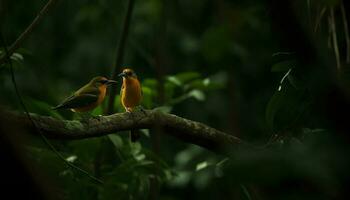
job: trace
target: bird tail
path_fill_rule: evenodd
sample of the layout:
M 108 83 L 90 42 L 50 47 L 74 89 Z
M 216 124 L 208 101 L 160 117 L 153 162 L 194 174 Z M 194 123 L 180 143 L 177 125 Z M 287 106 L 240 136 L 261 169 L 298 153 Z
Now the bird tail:
M 130 131 L 130 138 L 131 142 L 136 142 L 140 139 L 141 135 L 139 131 L 135 129 L 131 130 Z

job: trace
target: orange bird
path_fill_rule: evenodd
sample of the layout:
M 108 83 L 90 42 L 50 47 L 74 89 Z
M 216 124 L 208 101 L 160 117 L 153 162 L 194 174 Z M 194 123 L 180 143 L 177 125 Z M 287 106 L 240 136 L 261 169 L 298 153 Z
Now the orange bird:
M 121 102 L 126 111 L 127 112 L 131 113 L 134 109 L 136 107 L 140 105 L 142 98 L 142 90 L 141 85 L 138 79 L 136 74 L 132 69 L 126 68 L 118 76 L 122 77 L 123 78 L 123 82 L 122 87 L 120 93 Z M 139 133 L 135 130 L 131 130 L 130 133 L 130 137 L 132 142 L 134 142 L 140 137 Z
M 92 79 L 89 83 L 85 85 L 74 93 L 74 94 L 68 97 L 61 103 L 52 109 L 69 109 L 73 111 L 74 112 L 84 112 L 92 110 L 96 107 L 101 104 L 104 99 L 106 94 L 106 90 L 108 85 L 116 83 L 117 82 L 113 80 L 109 80 L 106 78 L 101 76 L 97 76 Z
M 120 94 L 121 98 L 121 102 L 127 113 L 128 112 L 132 112 L 134 108 L 140 105 L 142 98 L 142 92 L 141 85 L 138 79 L 136 73 L 131 69 L 127 68 L 117 76 L 123 77 L 123 82 Z

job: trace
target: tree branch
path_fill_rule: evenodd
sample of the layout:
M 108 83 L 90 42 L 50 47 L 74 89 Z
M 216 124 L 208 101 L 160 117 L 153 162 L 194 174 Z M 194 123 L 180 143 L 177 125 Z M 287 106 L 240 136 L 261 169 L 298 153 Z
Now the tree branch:
M 138 111 L 131 113 L 118 113 L 107 116 L 102 116 L 98 118 L 92 118 L 86 121 L 68 120 L 61 120 L 50 117 L 31 114 L 31 118 L 35 121 L 36 125 L 46 137 L 54 139 L 71 140 L 97 137 L 132 129 L 150 129 L 157 126 L 161 126 L 165 129 L 164 133 L 171 135 L 183 141 L 201 146 L 215 152 L 224 152 L 236 148 L 241 144 L 245 144 L 242 140 L 234 136 L 225 133 L 198 122 L 192 121 L 172 114 L 168 114 L 155 110 L 145 110 L 145 112 Z M 13 123 L 18 126 L 22 126 L 27 129 L 32 130 L 31 133 L 37 133 L 28 119 L 25 115 L 7 111 L 0 111 L 0 120 L 9 123 Z
M 59 0 L 49 0 L 46 4 L 39 12 L 35 18 L 32 22 L 25 30 L 16 40 L 10 47 L 8 50 L 9 56 L 10 56 L 19 48 L 21 44 L 30 34 L 33 30 L 39 23 L 45 15 L 58 1 Z M 6 57 L 5 55 L 1 57 L 0 58 L 0 65 L 6 61 Z

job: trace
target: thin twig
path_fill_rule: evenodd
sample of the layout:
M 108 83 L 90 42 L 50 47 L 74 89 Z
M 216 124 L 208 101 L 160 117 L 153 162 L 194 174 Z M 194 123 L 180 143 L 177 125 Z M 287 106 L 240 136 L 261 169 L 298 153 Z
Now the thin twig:
M 15 92 L 23 109 L 24 109 L 25 113 L 31 124 L 39 134 L 42 139 L 57 156 L 64 161 L 64 163 L 68 165 L 68 167 L 70 167 L 86 175 L 95 181 L 103 185 L 103 181 L 93 176 L 86 171 L 71 163 L 67 161 L 47 139 L 42 132 L 38 127 L 35 122 L 30 115 L 28 110 L 19 91 L 15 77 L 14 71 L 13 70 L 12 61 L 10 57 L 9 51 L 8 51 L 5 40 L 2 34 L 2 32 L 0 29 L 0 38 L 5 51 L 5 61 L 9 62 L 12 82 L 15 90 Z
M 331 28 L 332 39 L 333 47 L 335 55 L 337 67 L 338 71 L 339 70 L 341 69 L 341 65 L 339 52 L 337 36 L 336 29 L 335 19 L 334 12 L 334 8 L 330 8 L 329 25 Z
M 325 7 L 323 7 L 318 17 L 316 17 L 315 27 L 314 28 L 314 32 L 316 33 L 319 27 L 320 27 L 321 21 L 323 17 L 327 10 L 327 8 Z
M 123 59 L 125 52 L 125 46 L 128 34 L 129 28 L 129 26 L 131 22 L 131 18 L 134 5 L 134 0 L 128 0 L 127 9 L 124 19 L 123 24 L 122 31 L 118 42 L 116 59 L 113 68 L 111 76 L 111 79 L 115 79 L 119 70 L 120 70 L 121 64 L 123 63 Z M 117 93 L 117 88 L 116 86 L 112 86 L 109 93 L 109 96 L 107 108 L 107 113 L 110 114 L 114 112 L 114 103 L 115 97 Z
M 308 17 L 308 22 L 311 28 L 312 23 L 311 10 L 311 1 L 309 0 L 307 0 L 307 9 L 308 15 L 307 13 Z
M 19 48 L 22 43 L 30 34 L 33 30 L 39 23 L 48 12 L 58 1 L 59 0 L 49 0 L 45 6 L 41 9 L 35 18 L 32 22 L 25 30 L 16 40 L 13 44 L 9 47 L 8 52 L 10 56 Z M 2 56 L 0 59 L 0 65 L 6 61 L 6 56 Z
M 343 21 L 344 31 L 346 42 L 346 48 L 347 46 L 346 55 L 346 63 L 349 64 L 350 64 L 350 40 L 348 24 L 346 13 L 344 6 L 344 4 L 342 0 L 340 4 L 340 5 Z

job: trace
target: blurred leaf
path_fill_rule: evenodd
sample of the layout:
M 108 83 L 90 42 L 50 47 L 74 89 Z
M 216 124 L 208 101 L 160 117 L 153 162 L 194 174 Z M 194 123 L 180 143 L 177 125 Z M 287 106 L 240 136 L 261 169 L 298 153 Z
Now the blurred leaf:
M 168 184 L 171 186 L 180 187 L 185 187 L 191 180 L 193 172 L 189 171 L 179 171 L 175 177 L 171 180 L 170 180 Z
M 138 154 L 140 155 L 135 155 L 135 159 L 138 161 L 142 161 L 147 157 L 143 154 Z M 153 162 L 151 161 L 145 163 L 149 164 L 153 164 Z
M 146 137 L 150 137 L 150 133 L 149 129 L 142 129 L 140 130 Z
M 168 78 L 167 76 L 167 81 L 168 81 L 178 86 L 181 86 L 182 84 L 180 80 L 175 76 L 169 76 Z
M 174 77 L 178 80 L 180 84 L 184 84 L 195 79 L 201 78 L 200 77 L 201 75 L 197 72 L 181 72 L 183 73 L 176 74 Z
M 174 159 L 176 168 L 180 169 L 185 168 L 185 166 L 189 164 L 189 163 L 195 159 L 193 158 L 201 153 L 202 153 L 203 149 L 200 148 L 193 145 L 190 145 L 190 146 L 182 151 L 178 152 L 175 157 Z
M 141 145 L 139 142 L 131 142 L 130 145 L 131 149 L 131 153 L 134 157 L 135 159 L 136 155 L 137 157 L 139 153 L 141 153 L 142 146 Z
M 122 138 L 118 135 L 114 134 L 109 134 L 108 137 L 113 144 L 117 149 L 119 149 L 123 147 L 123 142 Z
M 158 87 L 157 86 L 158 83 L 156 79 L 151 79 L 147 78 L 149 79 L 144 79 L 142 83 L 142 85 L 147 87 L 150 88 L 154 89 Z
M 114 107 L 118 110 L 116 111 L 122 112 L 126 111 L 125 110 L 121 103 L 120 99 L 120 95 L 118 95 L 120 94 L 116 95 L 114 103 Z
M 23 61 L 23 56 L 21 54 L 17 53 L 13 53 L 11 56 L 11 59 L 15 61 Z
M 63 119 L 63 118 L 57 111 L 52 109 L 52 106 L 45 102 L 28 97 L 26 97 L 25 96 L 24 101 L 28 103 L 26 103 L 28 109 L 32 112 L 43 115 L 47 115 L 52 116 L 59 119 Z
M 252 200 L 251 196 L 248 190 L 245 186 L 246 185 L 240 184 L 241 189 L 242 189 L 245 196 L 246 196 L 247 200 Z
M 99 106 L 94 109 L 93 110 L 91 113 L 92 116 L 98 116 L 103 114 L 103 111 L 102 106 Z
M 213 82 L 210 78 L 206 78 L 204 79 L 197 79 L 190 82 L 185 85 L 185 90 L 187 91 L 191 89 L 198 89 L 203 91 L 212 90 L 217 90 L 223 88 L 223 85 L 219 83 L 215 82 Z
M 223 159 L 215 165 L 218 167 L 221 167 L 222 166 L 229 161 L 229 158 L 225 158 Z
M 165 102 L 167 102 L 173 98 L 175 91 L 176 87 L 177 86 L 172 83 L 166 82 L 164 86 L 164 90 Z M 158 88 L 154 88 L 154 90 L 158 90 Z
M 199 101 L 203 101 L 205 100 L 205 96 L 203 92 L 199 90 L 193 90 L 189 92 L 188 95 L 190 97 L 192 97 Z
M 72 155 L 68 157 L 67 156 L 66 161 L 73 163 L 77 158 L 77 156 L 76 155 Z
M 203 169 L 207 167 L 208 167 L 208 165 L 207 161 L 203 161 L 203 162 L 197 164 L 196 169 L 196 171 L 202 170 Z
M 143 95 L 142 104 L 143 104 L 145 108 L 150 109 L 153 107 L 153 103 L 154 93 L 151 88 L 144 86 L 142 87 Z
M 170 106 L 159 106 L 161 107 L 154 108 L 154 110 L 166 113 L 170 113 L 172 109 L 172 107 Z

